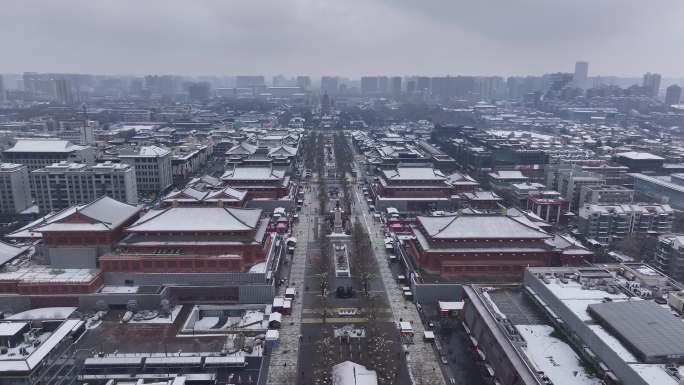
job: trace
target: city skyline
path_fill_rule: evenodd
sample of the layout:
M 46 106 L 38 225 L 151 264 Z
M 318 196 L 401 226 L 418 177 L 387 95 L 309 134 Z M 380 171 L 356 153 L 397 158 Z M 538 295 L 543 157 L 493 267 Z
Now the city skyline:
M 0 67 L 1 73 L 42 72 L 140 75 L 150 73 L 170 73 L 182 75 L 265 74 L 295 74 L 355 76 L 366 74 L 429 75 L 538 75 L 551 72 L 572 72 L 575 60 L 590 62 L 590 75 L 639 77 L 646 72 L 662 73 L 665 77 L 684 77 L 678 65 L 681 56 L 675 48 L 684 35 L 684 29 L 676 22 L 684 12 L 684 5 L 673 1 L 664 1 L 641 8 L 636 1 L 559 2 L 539 8 L 540 1 L 529 0 L 515 6 L 499 1 L 480 2 L 475 6 L 426 2 L 313 2 L 309 0 L 252 4 L 240 1 L 229 3 L 209 1 L 188 3 L 151 1 L 140 4 L 127 1 L 95 5 L 75 0 L 57 3 L 34 0 L 7 4 L 5 19 L 0 27 L 0 45 L 5 59 Z

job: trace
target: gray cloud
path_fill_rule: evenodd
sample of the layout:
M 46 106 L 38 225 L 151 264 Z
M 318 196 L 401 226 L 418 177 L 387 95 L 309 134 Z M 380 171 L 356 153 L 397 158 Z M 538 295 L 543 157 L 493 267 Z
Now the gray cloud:
M 591 61 L 591 73 L 598 74 L 636 75 L 648 71 L 656 71 L 673 76 L 683 75 L 680 64 L 684 55 L 679 48 L 684 36 L 684 25 L 679 22 L 684 14 L 684 3 L 677 0 L 657 0 L 646 2 L 635 0 L 481 0 L 470 2 L 451 0 L 208 0 L 99 0 L 4 0 L 0 6 L 2 21 L 0 25 L 0 72 L 44 71 L 110 73 L 248 74 L 298 73 L 355 75 L 364 74 L 529 74 L 571 69 L 575 59 Z

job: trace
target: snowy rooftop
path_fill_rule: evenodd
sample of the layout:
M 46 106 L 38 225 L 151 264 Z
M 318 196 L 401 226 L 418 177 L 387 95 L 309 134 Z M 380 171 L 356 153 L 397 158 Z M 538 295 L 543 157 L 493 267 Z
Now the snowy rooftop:
M 65 320 L 53 332 L 40 332 L 36 334 L 35 339 L 38 343 L 36 345 L 23 343 L 18 346 L 9 349 L 7 353 L 0 355 L 0 372 L 27 372 L 32 370 L 39 365 L 48 354 L 73 330 L 77 328 L 84 321 L 76 320 Z M 20 348 L 24 348 L 28 354 L 26 356 L 19 353 Z
M 399 167 L 395 169 L 381 170 L 385 178 L 391 180 L 426 180 L 439 181 L 446 180 L 445 175 L 440 171 L 431 167 Z
M 622 157 L 634 160 L 663 160 L 665 159 L 661 157 L 650 153 L 642 152 L 638 152 L 632 151 L 630 152 L 625 152 L 616 154 L 616 156 L 621 157 Z
M 280 169 L 274 169 L 270 167 L 235 167 L 226 171 L 221 177 L 221 179 L 229 181 L 234 180 L 278 180 L 283 179 L 285 175 L 285 171 Z
M 0 241 L 0 266 L 4 265 L 5 263 L 9 262 L 18 256 L 26 251 L 29 247 L 19 247 L 8 244 Z
M 83 149 L 87 147 L 72 144 L 72 143 L 66 140 L 50 139 L 17 139 L 16 144 L 11 148 L 3 152 L 18 153 L 24 152 L 31 153 L 42 152 L 65 153 L 71 152 Z
M 63 210 L 53 216 L 46 218 L 46 221 L 37 223 L 31 230 L 36 232 L 57 231 L 108 231 L 118 227 L 140 211 L 139 207 L 127 204 L 116 200 L 107 196 L 102 197 L 88 204 L 73 206 Z M 68 218 L 75 219 L 78 215 L 79 221 L 63 221 Z
M 126 231 L 137 232 L 150 232 L 213 231 L 217 232 L 248 231 L 256 229 L 261 215 L 262 209 L 244 209 L 213 207 L 174 207 L 161 210 L 151 210 L 129 227 Z
M 581 361 L 572 348 L 567 344 L 561 340 L 551 336 L 555 328 L 545 325 L 516 325 L 517 330 L 527 343 L 523 348 L 528 358 L 537 369 L 543 371 L 545 375 L 549 377 L 554 385 L 598 385 L 603 384 L 601 380 L 587 373 L 585 369 L 580 365 Z
M 84 283 L 91 282 L 98 274 L 100 270 L 82 269 L 54 269 L 48 266 L 30 266 L 20 268 L 15 271 L 10 271 L 0 272 L 0 281 L 19 281 L 37 283 Z
M 524 224 L 512 217 L 499 215 L 454 215 L 452 216 L 436 216 L 432 217 L 420 216 L 417 217 L 418 221 L 425 229 L 428 235 L 436 239 L 468 239 L 477 238 L 500 239 L 542 239 L 549 238 L 550 235 L 536 228 Z

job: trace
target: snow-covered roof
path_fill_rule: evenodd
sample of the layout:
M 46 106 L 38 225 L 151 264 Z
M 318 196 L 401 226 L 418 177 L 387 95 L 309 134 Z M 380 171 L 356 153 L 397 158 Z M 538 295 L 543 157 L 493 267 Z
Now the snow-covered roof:
M 291 146 L 285 145 L 280 145 L 269 150 L 269 156 L 283 156 L 288 157 L 295 156 L 297 152 L 297 148 Z
M 61 323 L 58 328 L 51 333 L 44 333 L 39 336 L 41 342 L 37 347 L 27 346 L 28 356 L 24 356 L 20 354 L 13 356 L 0 356 L 0 372 L 28 372 L 32 370 L 41 363 L 46 356 L 73 330 L 84 322 L 72 318 Z
M 552 336 L 554 328 L 547 325 L 515 325 L 516 328 L 522 337 L 526 340 L 527 344 L 522 348 L 537 370 L 543 371 L 555 385 L 598 385 L 602 383 L 600 379 L 587 373 L 580 363 L 581 361 L 572 348 L 566 343 Z
M 226 154 L 231 155 L 250 155 L 255 153 L 258 147 L 255 145 L 245 142 L 243 142 L 231 148 L 227 151 L 226 150 Z
M 28 247 L 19 247 L 8 244 L 0 241 L 0 266 L 1 266 L 17 257 L 28 249 Z
M 524 180 L 528 179 L 524 174 L 523 176 L 522 172 L 515 170 L 500 170 L 495 172 L 489 173 L 489 176 L 494 179 L 499 179 L 506 180 L 513 179 L 520 180 Z
M 426 231 L 428 235 L 435 239 L 462 239 L 466 238 L 470 239 L 474 238 L 491 239 L 543 239 L 552 237 L 547 233 L 524 224 L 512 217 L 499 215 L 453 215 L 451 216 L 436 216 L 432 217 L 424 216 L 418 216 L 417 219 Z
M 140 148 L 138 155 L 141 156 L 148 156 L 153 157 L 164 156 L 170 153 L 170 150 L 157 146 L 144 146 Z
M 29 324 L 26 322 L 12 322 L 7 321 L 3 322 L 0 322 L 0 336 L 7 337 L 15 336 L 18 333 L 25 327 Z
M 211 207 L 172 207 L 167 209 L 157 210 L 151 210 L 125 230 L 133 232 L 174 232 L 197 231 L 218 231 L 222 232 L 255 230 L 261 216 L 262 209 L 246 209 Z
M 661 157 L 650 153 L 642 152 L 631 151 L 629 152 L 625 152 L 616 154 L 617 157 L 622 157 L 634 160 L 663 160 L 665 159 Z
M 51 217 L 47 218 L 46 222 L 37 223 L 31 230 L 38 232 L 61 231 L 108 231 L 118 227 L 135 215 L 142 209 L 140 207 L 121 202 L 107 196 L 103 196 L 90 203 L 83 205 L 77 205 L 63 210 Z M 65 220 L 74 216 L 79 215 L 87 219 L 86 220 L 72 221 Z
M 382 170 L 382 172 L 385 178 L 391 180 L 426 180 L 441 181 L 446 179 L 445 175 L 440 171 L 431 167 L 397 167 L 396 169 Z
M 253 167 L 249 166 L 245 167 L 239 167 L 237 166 L 226 171 L 221 177 L 221 179 L 229 181 L 234 180 L 279 180 L 285 177 L 285 171 L 280 169 L 275 169 L 271 167 Z
M 67 140 L 51 139 L 27 139 L 19 138 L 13 147 L 4 151 L 4 152 L 15 153 L 27 152 L 28 153 L 35 153 L 39 152 L 42 153 L 46 152 L 61 153 L 66 153 L 84 149 L 87 147 L 76 145 Z

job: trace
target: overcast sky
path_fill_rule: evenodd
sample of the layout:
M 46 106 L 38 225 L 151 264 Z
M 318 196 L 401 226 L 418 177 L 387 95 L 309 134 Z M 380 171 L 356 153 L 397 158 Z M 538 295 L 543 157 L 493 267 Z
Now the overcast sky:
M 331 74 L 349 76 L 368 74 L 408 75 L 413 74 L 441 75 L 448 74 L 488 75 L 539 74 L 558 71 L 572 71 L 576 60 L 590 61 L 590 75 L 639 76 L 648 70 L 672 77 L 684 76 L 684 0 L 390 0 L 89 0 L 1 0 L 0 5 L 0 73 L 19 73 L 24 71 L 125 74 L 169 73 L 190 75 L 201 74 L 229 75 L 236 74 Z

